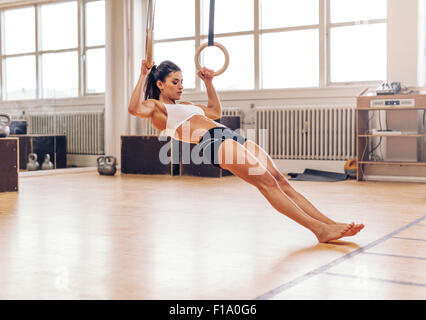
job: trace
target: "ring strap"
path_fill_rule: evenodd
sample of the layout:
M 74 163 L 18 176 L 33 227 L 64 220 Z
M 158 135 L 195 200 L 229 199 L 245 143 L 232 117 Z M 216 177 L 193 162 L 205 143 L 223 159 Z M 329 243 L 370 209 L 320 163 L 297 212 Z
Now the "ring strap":
M 214 46 L 214 18 L 215 4 L 215 0 L 210 0 L 209 20 L 209 25 L 208 42 L 208 46 Z
M 153 30 L 154 28 L 154 24 L 155 6 L 155 0 L 149 0 L 148 2 L 147 15 L 147 19 L 146 30 L 150 29 Z

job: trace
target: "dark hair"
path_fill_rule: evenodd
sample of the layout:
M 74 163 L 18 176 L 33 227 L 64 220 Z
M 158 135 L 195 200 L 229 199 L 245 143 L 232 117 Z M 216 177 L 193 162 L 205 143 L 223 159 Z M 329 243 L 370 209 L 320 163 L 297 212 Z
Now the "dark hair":
M 145 99 L 154 99 L 158 100 L 160 95 L 160 91 L 157 85 L 157 80 L 165 81 L 165 78 L 172 72 L 181 71 L 181 69 L 174 63 L 168 60 L 161 62 L 158 66 L 154 65 L 151 70 L 146 81 L 145 90 Z

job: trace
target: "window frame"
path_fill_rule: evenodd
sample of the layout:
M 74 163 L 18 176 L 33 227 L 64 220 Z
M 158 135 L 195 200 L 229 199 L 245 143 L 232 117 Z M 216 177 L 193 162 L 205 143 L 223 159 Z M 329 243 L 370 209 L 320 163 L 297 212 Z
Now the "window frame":
M 102 45 L 90 46 L 86 46 L 86 21 L 87 17 L 86 12 L 86 4 L 91 2 L 104 1 L 105 5 L 107 0 L 77 0 L 82 2 L 82 5 L 78 7 L 82 9 L 82 13 L 79 17 L 79 21 L 81 19 L 83 23 L 79 23 L 79 28 L 81 28 L 81 32 L 79 32 L 79 36 L 83 35 L 81 40 L 82 54 L 80 55 L 81 63 L 81 69 L 82 69 L 80 74 L 82 78 L 81 81 L 83 89 L 82 96 L 93 96 L 104 95 L 106 92 L 98 93 L 87 93 L 87 73 L 86 54 L 88 50 L 97 49 L 102 49 L 106 50 L 106 43 Z M 106 42 L 106 36 L 104 41 Z M 105 30 L 106 32 L 106 25 Z M 105 22 L 106 24 L 106 19 Z
M 87 79 L 86 52 L 91 49 L 98 49 L 102 48 L 105 50 L 106 45 L 90 46 L 86 46 L 86 3 L 106 0 L 59 0 L 52 2 L 38 2 L 0 8 L 0 62 L 0 85 L 1 91 L 0 102 L 21 101 L 28 101 L 52 99 L 53 98 L 47 98 L 42 96 L 42 87 L 41 60 L 43 54 L 50 54 L 70 52 L 77 52 L 78 56 L 78 96 L 73 96 L 53 99 L 74 99 L 91 96 L 104 96 L 105 92 L 99 93 L 87 93 Z M 41 6 L 54 5 L 69 2 L 77 2 L 77 25 L 78 39 L 77 47 L 57 50 L 40 50 L 41 46 Z M 35 51 L 16 54 L 3 54 L 4 22 L 4 17 L 5 11 L 24 8 L 33 7 L 35 16 Z M 3 65 L 6 58 L 30 56 L 35 57 L 36 81 L 36 96 L 32 98 L 15 100 L 6 99 L 6 76 L 3 71 Z
M 253 68 L 254 76 L 254 89 L 236 90 L 240 92 L 249 91 L 265 91 L 313 89 L 320 89 L 337 88 L 342 87 L 346 88 L 362 86 L 373 86 L 378 84 L 382 79 L 374 81 L 331 82 L 330 65 L 330 29 L 345 26 L 352 26 L 362 24 L 372 24 L 383 23 L 387 24 L 387 19 L 379 19 L 360 21 L 354 21 L 342 23 L 330 23 L 330 0 L 319 0 L 319 24 L 311 25 L 305 25 L 294 27 L 288 27 L 268 29 L 260 29 L 260 0 L 253 0 L 254 10 L 254 20 L 253 31 L 246 31 L 215 34 L 215 38 L 220 42 L 220 37 L 225 37 L 247 35 L 253 35 L 254 57 L 254 64 Z M 294 31 L 301 30 L 315 30 L 316 28 L 319 33 L 319 79 L 318 86 L 302 88 L 295 87 L 289 88 L 276 88 L 272 89 L 266 88 L 261 88 L 260 59 L 260 38 L 262 34 Z M 195 49 L 207 40 L 207 35 L 201 35 L 201 21 L 202 17 L 201 6 L 201 0 L 193 0 L 195 3 L 194 21 L 195 25 L 195 35 L 190 37 L 171 38 L 155 40 L 155 29 L 154 32 L 154 39 L 153 44 L 176 41 L 195 40 Z M 202 92 L 201 80 L 196 76 L 196 83 L 195 88 L 189 89 L 185 89 L 191 93 L 197 93 Z

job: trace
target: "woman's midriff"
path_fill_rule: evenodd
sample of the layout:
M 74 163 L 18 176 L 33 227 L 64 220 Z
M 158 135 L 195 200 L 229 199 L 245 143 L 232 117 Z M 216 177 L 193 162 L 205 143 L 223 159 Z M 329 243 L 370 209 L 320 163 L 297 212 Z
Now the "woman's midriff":
M 190 119 L 186 121 L 175 130 L 174 138 L 185 142 L 194 143 L 198 143 L 204 134 L 206 132 L 210 129 L 216 127 L 225 127 L 225 126 L 213 120 L 201 115 L 193 115 Z M 154 127 L 161 131 L 166 130 L 167 116 L 167 111 L 162 103 L 157 106 L 158 107 L 157 112 L 155 112 L 151 120 Z
M 198 143 L 204 134 L 210 129 L 216 127 L 225 127 L 225 126 L 215 121 L 204 116 L 199 115 L 195 115 L 178 127 L 175 133 L 174 138 L 185 142 Z

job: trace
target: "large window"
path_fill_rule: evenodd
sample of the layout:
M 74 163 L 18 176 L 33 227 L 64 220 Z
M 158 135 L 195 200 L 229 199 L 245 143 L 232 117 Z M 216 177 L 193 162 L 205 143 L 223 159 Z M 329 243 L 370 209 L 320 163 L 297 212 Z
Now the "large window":
M 1 50 L 2 62 L 2 100 L 13 100 L 59 98 L 77 97 L 91 94 L 104 93 L 105 87 L 105 0 L 75 0 L 73 1 L 60 1 L 47 4 L 35 5 L 13 9 L 6 9 L 1 12 L 3 45 Z
M 330 82 L 344 82 L 363 81 L 386 80 L 386 54 L 387 50 L 386 31 L 386 12 L 387 0 L 330 0 L 330 14 L 328 27 L 330 38 L 329 54 L 330 68 L 329 72 L 330 78 Z
M 260 88 L 270 89 L 271 88 L 282 88 L 315 87 L 319 86 L 319 0 L 297 0 L 299 1 L 285 0 L 278 1 L 270 0 L 260 0 L 260 7 Z
M 35 25 L 35 7 L 22 8 L 24 9 L 8 10 L 3 12 L 2 17 L 4 29 L 2 32 L 3 36 L 2 58 L 3 80 L 3 99 L 8 100 L 31 99 L 36 98 L 37 94 L 36 60 L 35 55 L 36 48 Z
M 224 44 L 230 55 L 230 63 L 227 71 L 215 80 L 216 89 L 222 90 L 278 89 L 291 88 L 324 87 L 343 84 L 364 83 L 386 79 L 386 0 L 215 0 L 215 41 Z M 194 54 L 197 47 L 207 41 L 209 10 L 209 0 L 156 0 L 154 39 L 154 60 L 158 63 L 165 59 L 172 60 L 183 69 L 184 83 L 187 89 L 203 90 L 202 82 L 195 76 Z M 220 50 L 213 48 L 208 48 L 202 51 L 201 64 L 215 70 L 222 66 L 224 58 Z

